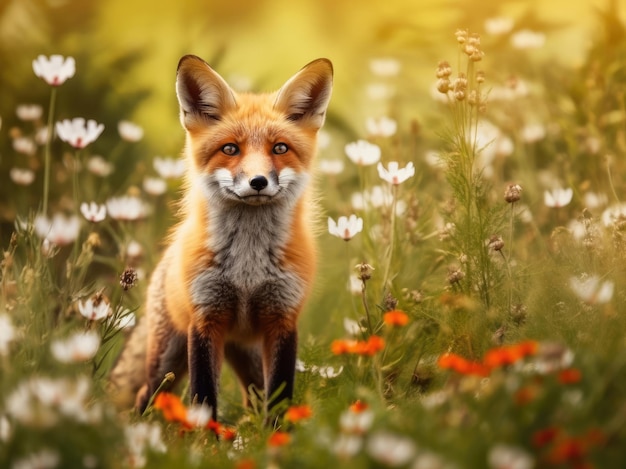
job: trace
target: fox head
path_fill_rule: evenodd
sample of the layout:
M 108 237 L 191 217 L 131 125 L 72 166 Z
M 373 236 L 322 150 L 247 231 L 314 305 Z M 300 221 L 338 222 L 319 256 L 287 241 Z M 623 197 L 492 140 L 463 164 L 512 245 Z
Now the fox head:
M 331 62 L 326 59 L 318 59 L 308 64 L 292 77 L 277 92 L 261 94 L 238 93 L 231 89 L 224 79 L 205 62 L 196 56 L 188 55 L 179 60 L 176 87 L 180 110 L 180 120 L 187 133 L 186 149 L 191 165 L 189 176 L 202 185 L 202 190 L 208 198 L 240 204 L 257 205 L 297 199 L 306 185 L 312 159 L 316 151 L 317 132 L 323 124 L 331 94 L 333 70 Z

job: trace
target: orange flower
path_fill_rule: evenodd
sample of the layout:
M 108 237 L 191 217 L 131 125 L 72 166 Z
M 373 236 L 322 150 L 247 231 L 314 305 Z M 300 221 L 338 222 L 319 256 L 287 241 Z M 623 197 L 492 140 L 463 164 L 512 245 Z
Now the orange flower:
M 361 400 L 358 400 L 354 402 L 354 403 L 350 405 L 349 409 L 354 413 L 360 413 L 364 411 L 369 407 L 367 403 L 362 402 Z
M 235 467 L 237 469 L 256 469 L 256 463 L 254 460 L 250 459 L 243 459 L 238 462 Z
M 332 353 L 336 355 L 340 355 L 344 354 L 351 353 L 351 350 L 356 342 L 357 341 L 351 340 L 337 339 L 339 340 L 334 340 L 331 344 L 331 349 Z
M 285 414 L 285 419 L 290 422 L 293 423 L 310 418 L 312 415 L 312 411 L 309 405 L 302 405 L 300 406 L 292 406 L 288 408 Z
M 171 393 L 161 392 L 155 397 L 154 404 L 154 408 L 161 410 L 165 419 L 172 422 L 178 422 L 187 425 L 187 410 L 179 397 Z
M 533 355 L 536 353 L 538 346 L 537 342 L 533 341 L 526 341 L 517 344 L 490 349 L 486 354 L 483 361 L 486 366 L 490 368 L 494 368 L 511 365 L 521 359 L 527 356 Z
M 231 441 L 235 439 L 236 435 L 236 431 L 234 428 L 226 427 L 222 427 L 220 432 L 220 436 L 226 441 Z
M 490 370 L 481 363 L 468 360 L 454 353 L 445 353 L 439 357 L 438 362 L 439 367 L 443 369 L 450 369 L 458 373 L 466 375 L 488 376 Z
M 409 316 L 402 311 L 398 310 L 394 310 L 388 312 L 383 315 L 383 321 L 386 325 L 393 326 L 405 326 L 409 321 Z
M 272 447 L 278 447 L 286 445 L 290 442 L 291 438 L 288 432 L 276 431 L 271 434 L 268 440 L 268 445 Z
M 385 343 L 384 339 L 378 336 L 372 335 L 367 339 L 366 345 L 365 354 L 371 356 L 384 349 Z
M 562 384 L 573 384 L 578 383 L 582 379 L 582 375 L 579 369 L 573 368 L 569 368 L 563 370 L 559 372 L 558 377 L 558 381 Z

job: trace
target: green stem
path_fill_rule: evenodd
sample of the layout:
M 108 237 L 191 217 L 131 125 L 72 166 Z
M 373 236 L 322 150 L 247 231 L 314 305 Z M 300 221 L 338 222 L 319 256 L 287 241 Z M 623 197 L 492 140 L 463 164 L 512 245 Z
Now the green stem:
M 44 178 L 43 211 L 43 215 L 47 216 L 49 192 L 50 171 L 51 159 L 51 143 L 53 136 L 53 126 L 54 112 L 56 100 L 56 87 L 52 87 L 49 107 L 47 127 L 47 133 L 48 133 L 45 147 L 44 166 Z
M 388 250 L 387 261 L 384 274 L 382 287 L 383 289 L 383 295 L 384 297 L 385 291 L 388 287 L 387 282 L 388 284 L 393 255 L 394 251 L 395 229 L 396 210 L 397 204 L 397 185 L 393 184 L 392 187 L 392 197 L 390 229 L 390 242 Z

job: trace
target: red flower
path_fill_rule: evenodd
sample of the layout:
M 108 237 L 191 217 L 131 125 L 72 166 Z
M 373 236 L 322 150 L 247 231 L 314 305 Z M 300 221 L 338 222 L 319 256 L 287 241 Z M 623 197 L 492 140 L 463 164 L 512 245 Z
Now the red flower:
M 468 360 L 454 353 L 445 353 L 439 357 L 438 362 L 439 367 L 443 369 L 450 369 L 458 373 L 466 375 L 489 376 L 489 369 L 481 363 Z
M 499 347 L 491 349 L 486 353 L 483 361 L 486 366 L 493 369 L 498 367 L 511 365 L 523 358 L 527 356 L 533 355 L 536 353 L 538 346 L 537 342 L 533 341 L 527 341 L 517 344 Z
M 559 429 L 555 427 L 549 427 L 542 430 L 539 430 L 534 433 L 532 437 L 532 441 L 533 445 L 540 448 L 549 444 L 553 442 L 561 433 Z
M 331 343 L 331 352 L 336 355 L 349 354 L 365 355 L 372 356 L 384 348 L 385 344 L 384 339 L 378 336 L 372 335 L 366 341 L 348 340 L 341 339 L 335 340 Z
M 285 414 L 285 420 L 289 421 L 289 422 L 293 423 L 310 418 L 312 415 L 312 411 L 309 405 L 302 405 L 300 406 L 292 406 L 288 408 Z
M 407 325 L 409 321 L 409 316 L 402 311 L 398 310 L 394 310 L 388 312 L 383 315 L 383 321 L 386 325 L 393 326 L 399 326 L 399 327 Z
M 369 408 L 368 404 L 361 401 L 362 400 L 358 400 L 354 402 L 354 403 L 350 405 L 349 409 L 354 413 L 360 413 Z
M 187 410 L 186 408 L 178 396 L 170 393 L 162 392 L 155 397 L 154 404 L 154 408 L 161 410 L 165 419 L 171 422 L 177 422 L 187 426 Z
M 558 381 L 562 384 L 573 384 L 578 383 L 582 379 L 582 375 L 579 369 L 573 368 L 569 368 L 563 370 L 558 373 Z
M 280 431 L 276 431 L 271 434 L 267 442 L 270 447 L 278 447 L 287 445 L 291 439 L 289 433 Z

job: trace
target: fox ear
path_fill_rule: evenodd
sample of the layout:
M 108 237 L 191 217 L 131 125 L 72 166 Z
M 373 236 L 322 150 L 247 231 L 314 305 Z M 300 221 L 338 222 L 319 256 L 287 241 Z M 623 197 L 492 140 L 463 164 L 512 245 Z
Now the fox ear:
M 180 117 L 183 127 L 189 130 L 195 126 L 209 123 L 214 120 L 219 121 L 224 113 L 229 109 L 236 106 L 234 93 L 222 77 L 216 72 L 202 59 L 193 55 L 186 55 L 181 58 L 178 64 L 176 86 L 177 95 L 180 106 Z
M 297 122 L 302 125 L 318 129 L 323 125 L 328 104 L 331 96 L 333 75 L 332 63 L 326 59 L 317 59 L 307 65 L 286 82 L 278 92 L 274 106 L 285 113 L 289 120 Z

